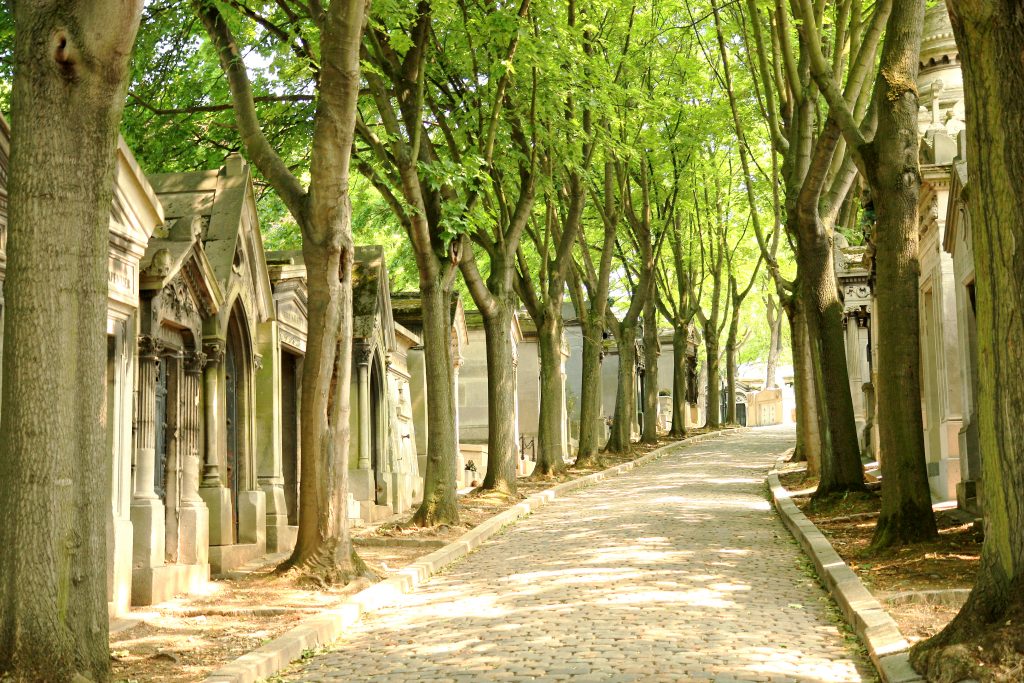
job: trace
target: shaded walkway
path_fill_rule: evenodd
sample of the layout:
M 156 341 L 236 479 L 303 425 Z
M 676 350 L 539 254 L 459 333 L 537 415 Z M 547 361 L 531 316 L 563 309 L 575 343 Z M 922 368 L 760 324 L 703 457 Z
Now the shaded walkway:
M 870 680 L 857 673 L 868 671 L 827 613 L 828 599 L 805 567 L 802 554 L 775 516 L 764 496 L 764 474 L 776 455 L 793 444 L 791 430 L 767 429 L 680 449 L 661 460 L 551 504 L 489 542 L 396 606 L 371 615 L 354 633 L 335 644 L 333 651 L 311 659 L 290 680 L 413 682 L 418 681 L 767 681 L 838 682 Z

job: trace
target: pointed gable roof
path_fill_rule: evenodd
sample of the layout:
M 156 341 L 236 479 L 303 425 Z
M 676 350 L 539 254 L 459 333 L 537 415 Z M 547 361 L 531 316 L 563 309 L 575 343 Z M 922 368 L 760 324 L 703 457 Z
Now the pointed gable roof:
M 239 290 L 238 278 L 244 276 L 252 283 L 252 305 L 257 321 L 271 320 L 274 314 L 273 299 L 261 236 L 250 169 L 240 155 L 232 152 L 220 169 L 184 173 L 154 174 L 150 179 L 162 201 L 169 221 L 186 216 L 198 216 L 202 229 L 202 239 L 207 258 L 228 303 Z M 157 236 L 163 237 L 170 228 L 166 223 Z

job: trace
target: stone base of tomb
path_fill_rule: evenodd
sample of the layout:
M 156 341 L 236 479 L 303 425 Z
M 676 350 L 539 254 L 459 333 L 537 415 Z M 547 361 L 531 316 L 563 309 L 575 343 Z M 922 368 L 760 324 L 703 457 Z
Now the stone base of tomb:
M 210 564 L 210 571 L 213 576 L 218 577 L 223 575 L 265 555 L 267 551 L 266 544 L 238 544 L 219 546 L 211 546 L 209 550 Z
M 127 519 L 113 519 L 112 537 L 109 549 L 110 562 L 108 563 L 110 580 L 110 589 L 108 597 L 108 618 L 115 618 L 127 614 L 130 609 L 132 593 L 132 566 L 133 526 L 131 521 Z
M 146 606 L 166 601 L 178 595 L 195 592 L 202 588 L 210 581 L 210 564 L 167 564 L 157 567 L 134 569 L 132 573 L 132 606 Z
M 276 553 L 291 552 L 294 548 L 297 541 L 298 526 L 288 525 L 286 517 L 283 521 L 268 518 L 268 523 L 266 529 L 266 544 L 268 553 Z

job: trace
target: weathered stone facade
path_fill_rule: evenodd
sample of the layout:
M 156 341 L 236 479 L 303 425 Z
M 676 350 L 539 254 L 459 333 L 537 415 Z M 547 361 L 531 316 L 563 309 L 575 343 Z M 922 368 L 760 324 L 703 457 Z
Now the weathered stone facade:
M 958 295 L 952 255 L 945 249 L 951 177 L 958 146 L 957 139 L 964 130 L 964 98 L 959 56 L 945 6 L 939 5 L 927 10 L 918 82 L 921 106 L 919 131 L 922 184 L 919 205 L 920 318 L 922 377 L 922 405 L 929 479 L 934 497 L 944 500 L 955 499 L 962 474 L 960 436 L 963 427 L 964 407 L 963 368 L 957 312 Z

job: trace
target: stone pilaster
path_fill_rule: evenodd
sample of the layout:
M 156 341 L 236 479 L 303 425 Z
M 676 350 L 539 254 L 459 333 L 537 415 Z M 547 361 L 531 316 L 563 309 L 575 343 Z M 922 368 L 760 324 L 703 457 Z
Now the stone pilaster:
M 278 321 L 273 320 L 260 324 L 258 332 L 260 354 L 256 356 L 255 393 L 256 427 L 256 457 L 258 484 L 265 495 L 266 509 L 266 540 L 268 552 L 281 552 L 291 550 L 295 542 L 294 530 L 289 528 L 287 505 L 285 497 L 282 458 L 282 372 Z
M 141 335 L 139 339 L 139 379 L 136 402 L 136 458 L 134 492 L 130 513 L 133 529 L 133 563 L 135 567 L 158 567 L 164 565 L 165 551 L 165 507 L 155 491 L 155 477 L 156 413 L 156 382 L 163 342 L 148 335 Z
M 220 419 L 223 397 L 223 391 L 220 379 L 222 365 L 225 355 L 225 344 L 223 340 L 213 339 L 204 344 L 205 363 L 203 367 L 203 410 L 205 433 L 204 469 L 199 494 L 209 510 L 209 546 L 229 545 L 235 542 L 230 490 L 223 485 L 220 473 L 220 454 L 219 450 L 220 436 L 223 426 Z
M 180 455 L 182 462 L 182 493 L 179 514 L 179 562 L 185 564 L 208 564 L 209 512 L 203 499 L 199 494 L 200 463 L 203 451 L 201 442 L 202 426 L 201 388 L 203 367 L 206 362 L 206 356 L 203 352 L 191 351 L 185 354 L 181 396 L 181 422 L 182 428 Z

